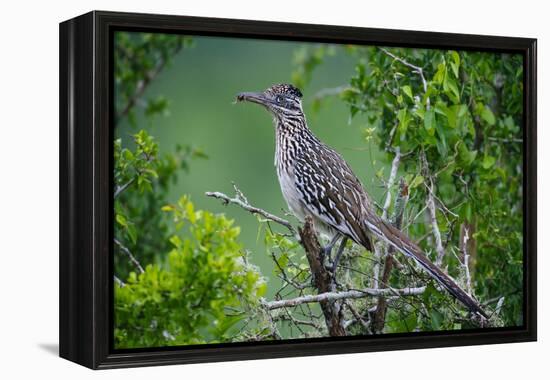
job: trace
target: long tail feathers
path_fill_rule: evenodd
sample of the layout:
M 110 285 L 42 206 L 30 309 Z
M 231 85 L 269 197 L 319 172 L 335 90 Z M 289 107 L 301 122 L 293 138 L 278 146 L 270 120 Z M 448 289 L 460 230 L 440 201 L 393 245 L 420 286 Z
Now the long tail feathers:
M 457 285 L 453 279 L 442 271 L 425 256 L 422 250 L 399 230 L 380 218 L 376 216 L 366 219 L 366 225 L 367 229 L 378 238 L 393 246 L 396 250 L 407 256 L 412 258 L 432 277 L 453 296 L 466 306 L 469 310 L 482 316 L 487 319 L 489 318 L 477 301 Z

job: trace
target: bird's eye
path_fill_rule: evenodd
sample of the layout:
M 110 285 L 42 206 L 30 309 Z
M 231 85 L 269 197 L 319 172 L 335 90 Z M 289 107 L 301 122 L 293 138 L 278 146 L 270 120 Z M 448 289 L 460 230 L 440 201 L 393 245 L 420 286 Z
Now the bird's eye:
M 282 104 L 283 102 L 283 97 L 279 95 L 279 96 L 276 97 L 276 101 L 278 104 Z

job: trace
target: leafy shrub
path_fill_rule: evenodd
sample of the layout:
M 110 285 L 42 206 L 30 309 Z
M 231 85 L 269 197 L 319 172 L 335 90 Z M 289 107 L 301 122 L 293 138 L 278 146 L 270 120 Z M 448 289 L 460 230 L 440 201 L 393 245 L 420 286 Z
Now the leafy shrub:
M 162 265 L 148 264 L 143 273 L 131 272 L 125 284 L 115 288 L 115 343 L 117 347 L 148 347 L 221 342 L 228 341 L 235 333 L 236 326 L 245 316 L 240 310 L 247 304 L 256 305 L 266 289 L 265 282 L 255 267 L 247 263 L 243 248 L 238 241 L 239 228 L 222 215 L 216 215 L 207 211 L 195 210 L 192 203 L 183 196 L 176 205 L 165 206 L 164 210 L 171 213 L 179 231 L 170 238 L 173 248 Z

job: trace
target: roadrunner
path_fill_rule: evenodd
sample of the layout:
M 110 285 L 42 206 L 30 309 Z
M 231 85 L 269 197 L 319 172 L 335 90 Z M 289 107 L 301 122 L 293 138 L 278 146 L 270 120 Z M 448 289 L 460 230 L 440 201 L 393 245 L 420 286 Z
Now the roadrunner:
M 302 222 L 308 214 L 312 217 L 317 230 L 331 238 L 324 250 L 330 261 L 330 252 L 340 239 L 342 240 L 332 265 L 332 271 L 336 270 L 339 258 L 348 238 L 372 252 L 371 236 L 381 240 L 403 254 L 413 259 L 446 290 L 461 302 L 471 311 L 488 318 L 478 303 L 426 257 L 421 248 L 401 232 L 376 214 L 373 204 L 361 183 L 346 162 L 337 152 L 320 141 L 308 127 L 301 103 L 302 94 L 299 89 L 289 84 L 277 84 L 262 92 L 244 92 L 237 95 L 237 101 L 247 101 L 262 105 L 273 115 L 276 132 L 275 166 L 283 195 L 292 213 Z

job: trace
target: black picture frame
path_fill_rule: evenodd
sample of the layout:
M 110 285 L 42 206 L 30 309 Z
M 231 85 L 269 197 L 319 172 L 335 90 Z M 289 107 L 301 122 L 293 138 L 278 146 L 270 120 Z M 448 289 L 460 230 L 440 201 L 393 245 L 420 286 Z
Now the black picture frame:
M 536 185 L 536 39 L 378 29 L 240 20 L 93 11 L 60 24 L 60 321 L 60 356 L 93 369 L 314 355 L 534 341 L 537 335 L 536 268 Z M 113 34 L 115 30 L 128 30 L 218 36 L 412 47 L 438 48 L 520 53 L 524 58 L 524 127 L 523 131 L 524 177 L 524 325 L 516 328 L 494 328 L 472 331 L 443 331 L 435 333 L 395 334 L 381 336 L 334 338 L 277 342 L 240 343 L 215 345 L 117 351 L 112 349 L 112 298 L 113 280 L 111 264 L 113 207 L 112 191 L 113 91 L 111 80 Z

